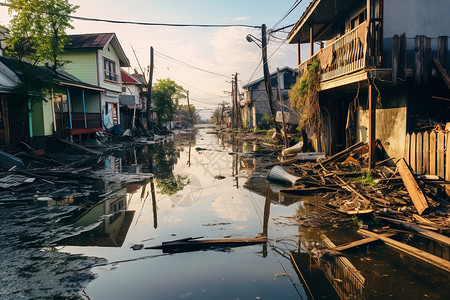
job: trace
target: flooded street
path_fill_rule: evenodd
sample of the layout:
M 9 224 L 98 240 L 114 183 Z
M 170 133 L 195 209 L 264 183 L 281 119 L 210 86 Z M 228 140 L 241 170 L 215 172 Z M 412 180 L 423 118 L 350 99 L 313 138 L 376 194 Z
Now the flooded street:
M 339 257 L 329 257 L 322 251 L 323 234 L 338 245 L 358 238 L 356 223 L 370 222 L 363 219 L 353 221 L 346 217 L 334 216 L 309 204 L 320 200 L 313 197 L 301 197 L 278 193 L 280 186 L 266 180 L 267 169 L 254 167 L 272 159 L 254 144 L 240 140 L 232 133 L 212 134 L 212 128 L 198 128 L 197 134 L 183 133 L 165 138 L 162 143 L 138 146 L 112 153 L 105 158 L 104 168 L 119 173 L 154 173 L 154 179 L 122 184 L 105 181 L 83 183 L 92 186 L 92 192 L 87 195 L 77 194 L 57 199 L 43 197 L 25 204 L 0 206 L 0 278 L 0 299 L 78 298 L 97 299 L 316 299 L 360 298 L 429 299 L 443 298 L 450 292 L 447 283 L 448 274 L 380 245 L 372 245 L 361 250 L 346 252 L 346 256 L 361 273 L 355 272 Z M 144 249 L 169 241 L 201 236 L 205 239 L 246 239 L 267 236 L 268 243 L 235 247 L 216 247 L 178 253 L 166 253 L 160 249 Z

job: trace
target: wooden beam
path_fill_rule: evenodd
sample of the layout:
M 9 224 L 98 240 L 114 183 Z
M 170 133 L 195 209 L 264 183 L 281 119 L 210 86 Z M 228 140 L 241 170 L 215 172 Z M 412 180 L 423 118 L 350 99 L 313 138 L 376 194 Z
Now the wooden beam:
M 376 237 L 384 242 L 388 245 L 407 254 L 416 258 L 434 265 L 446 271 L 450 272 L 450 261 L 445 260 L 439 257 L 429 253 L 408 245 L 395 240 L 367 230 L 359 229 L 357 232 L 363 236 Z
M 378 237 L 368 237 L 370 238 L 366 238 L 362 239 L 352 242 L 340 245 L 333 248 L 331 249 L 337 251 L 342 251 L 354 248 L 371 243 L 380 240 Z M 395 233 L 385 233 L 380 235 L 390 237 L 395 235 Z
M 425 196 L 419 187 L 410 170 L 404 159 L 403 158 L 398 161 L 397 165 L 399 173 L 401 176 L 405 186 L 420 216 L 424 210 L 428 208 L 428 204 L 426 200 Z
M 445 69 L 441 64 L 439 60 L 437 58 L 433 58 L 433 60 L 439 72 L 439 73 L 447 86 L 450 90 L 450 78 Z
M 450 238 L 441 234 L 432 231 L 421 227 L 418 225 L 414 223 L 399 220 L 383 217 L 377 217 L 378 219 L 382 219 L 410 230 L 412 230 L 418 233 L 427 238 L 447 246 L 450 246 Z
M 313 26 L 314 25 L 310 24 L 310 29 L 309 27 L 310 31 L 310 56 L 312 57 L 314 54 L 314 43 L 313 32 L 314 34 L 313 30 Z

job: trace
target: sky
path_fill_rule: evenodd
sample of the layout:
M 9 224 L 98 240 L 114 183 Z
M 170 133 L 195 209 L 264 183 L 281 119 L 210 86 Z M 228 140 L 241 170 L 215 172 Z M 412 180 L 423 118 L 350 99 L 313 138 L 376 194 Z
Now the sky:
M 230 102 L 230 95 L 232 74 L 238 73 L 239 88 L 242 93 L 242 86 L 263 76 L 261 64 L 261 50 L 257 44 L 247 42 L 246 37 L 249 33 L 261 39 L 261 30 L 256 28 L 238 27 L 216 28 L 147 26 L 73 20 L 74 29 L 68 30 L 68 34 L 115 32 L 132 66 L 125 71 L 133 72 L 134 68 L 139 69 L 138 63 L 148 71 L 150 46 L 154 47 L 154 81 L 165 78 L 170 78 L 189 92 L 191 103 L 198 109 L 213 109 L 222 101 Z M 70 0 L 69 3 L 80 6 L 74 16 L 114 20 L 182 24 L 241 24 L 259 26 L 266 24 L 269 31 L 280 20 L 296 1 L 292 0 L 230 0 L 224 1 L 202 0 L 134 0 L 122 1 L 100 0 Z M 297 46 L 284 41 L 288 32 L 280 31 L 274 35 L 278 38 L 269 37 L 268 55 L 270 72 L 275 72 L 277 67 L 297 67 Z M 303 0 L 275 29 L 296 23 L 311 0 Z M 0 25 L 7 25 L 9 21 L 6 7 L 0 7 Z M 206 110 L 201 113 L 201 118 L 207 118 L 212 110 Z M 302 54 L 309 53 L 302 48 Z M 200 71 L 194 68 L 199 68 L 209 72 Z

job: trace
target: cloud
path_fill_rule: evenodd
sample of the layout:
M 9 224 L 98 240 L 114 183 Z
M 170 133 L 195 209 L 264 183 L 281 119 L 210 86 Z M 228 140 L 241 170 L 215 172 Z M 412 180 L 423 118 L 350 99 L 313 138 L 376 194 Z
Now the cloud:
M 233 18 L 233 21 L 237 21 L 248 20 L 251 18 L 247 16 L 243 16 L 241 17 Z

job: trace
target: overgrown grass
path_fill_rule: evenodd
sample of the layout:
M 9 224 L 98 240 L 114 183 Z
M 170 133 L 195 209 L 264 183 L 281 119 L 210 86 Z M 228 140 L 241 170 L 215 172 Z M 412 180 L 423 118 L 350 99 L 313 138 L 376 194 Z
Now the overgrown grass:
M 371 170 L 367 169 L 366 168 L 363 172 L 362 176 L 360 178 L 356 178 L 355 181 L 361 184 L 366 185 L 372 186 L 376 186 L 377 184 L 375 181 L 375 179 Z

